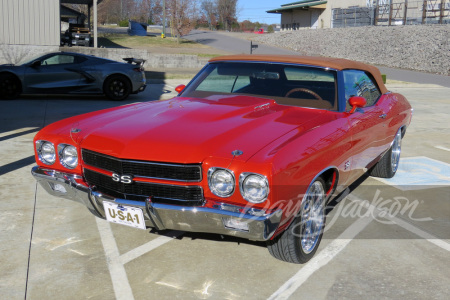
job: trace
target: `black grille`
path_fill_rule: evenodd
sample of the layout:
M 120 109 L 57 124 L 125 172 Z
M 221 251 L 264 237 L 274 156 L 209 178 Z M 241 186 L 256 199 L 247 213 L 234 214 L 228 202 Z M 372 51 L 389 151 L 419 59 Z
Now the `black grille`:
M 124 174 L 143 177 L 191 182 L 200 182 L 202 178 L 202 174 L 201 165 L 197 164 L 190 164 L 186 165 L 178 164 L 171 164 L 150 162 L 138 161 L 123 160 L 101 154 L 91 151 L 83 149 L 82 152 L 82 157 L 84 162 L 89 165 L 95 167 L 120 174 Z
M 111 177 L 88 169 L 84 169 L 85 178 L 88 183 L 95 186 L 97 190 L 113 197 L 130 200 L 144 201 L 146 198 L 151 197 L 153 202 L 158 203 L 176 204 L 194 206 L 198 206 L 203 204 L 203 195 L 202 188 L 198 186 L 180 186 L 157 184 L 152 183 L 134 182 L 131 184 L 125 184 L 113 181 Z

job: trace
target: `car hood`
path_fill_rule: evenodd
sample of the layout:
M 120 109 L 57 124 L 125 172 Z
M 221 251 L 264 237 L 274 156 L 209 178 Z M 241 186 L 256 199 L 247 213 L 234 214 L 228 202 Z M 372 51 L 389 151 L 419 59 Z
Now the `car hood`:
M 244 153 L 238 159 L 247 160 L 266 145 L 294 129 L 308 130 L 307 123 L 314 123 L 316 127 L 318 122 L 310 122 L 326 111 L 314 109 L 300 108 L 278 105 L 275 101 L 261 98 L 242 96 L 212 96 L 206 99 L 188 98 L 174 98 L 170 100 L 150 102 L 124 107 L 80 120 L 70 126 L 81 130 L 77 139 L 82 148 L 125 159 L 148 160 L 163 162 L 186 163 L 200 163 L 210 156 L 231 158 L 233 150 L 240 150 Z

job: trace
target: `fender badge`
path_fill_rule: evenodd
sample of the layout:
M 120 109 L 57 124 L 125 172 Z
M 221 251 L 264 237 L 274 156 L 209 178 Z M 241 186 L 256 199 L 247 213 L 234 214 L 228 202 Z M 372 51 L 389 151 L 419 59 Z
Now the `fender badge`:
M 239 156 L 243 154 L 243 151 L 239 150 L 234 150 L 231 154 L 235 157 Z

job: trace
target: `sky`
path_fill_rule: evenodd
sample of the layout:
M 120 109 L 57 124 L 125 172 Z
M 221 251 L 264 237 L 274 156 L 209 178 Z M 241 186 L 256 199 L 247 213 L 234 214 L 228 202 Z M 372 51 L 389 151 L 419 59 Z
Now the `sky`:
M 251 20 L 249 21 L 271 24 L 279 24 L 281 20 L 281 14 L 270 14 L 265 11 L 278 8 L 283 4 L 295 2 L 295 0 L 238 0 L 237 9 L 238 7 L 238 21 Z

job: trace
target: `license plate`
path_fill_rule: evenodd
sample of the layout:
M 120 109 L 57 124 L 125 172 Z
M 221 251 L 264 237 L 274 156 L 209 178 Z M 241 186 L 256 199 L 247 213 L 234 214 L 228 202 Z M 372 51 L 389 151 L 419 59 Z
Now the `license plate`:
M 142 209 L 137 208 L 133 207 L 125 206 L 105 201 L 104 200 L 103 204 L 107 220 L 111 222 L 128 226 L 141 229 L 147 229 L 144 222 L 144 218 Z

